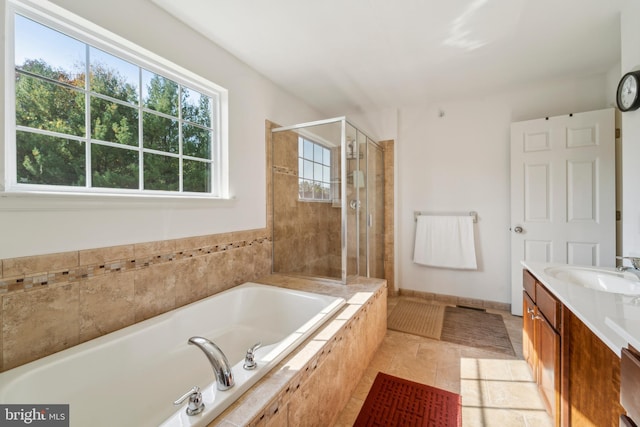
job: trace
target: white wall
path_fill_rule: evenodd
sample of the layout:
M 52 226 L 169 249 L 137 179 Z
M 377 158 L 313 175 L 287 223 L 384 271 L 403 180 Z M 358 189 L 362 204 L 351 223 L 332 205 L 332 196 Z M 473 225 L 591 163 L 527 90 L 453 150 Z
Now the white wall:
M 632 112 L 622 113 L 622 153 L 623 207 L 622 211 L 623 245 L 623 255 L 631 255 L 640 256 L 640 122 L 640 109 Z M 634 70 L 640 70 L 640 27 L 637 23 L 640 19 L 640 3 L 636 0 L 628 0 L 621 15 L 621 74 Z
M 217 46 L 173 18 L 148 0 L 119 0 L 101 1 L 53 0 L 56 4 L 228 89 L 229 99 L 230 193 L 234 200 L 225 202 L 207 201 L 159 201 L 132 199 L 93 198 L 89 200 L 75 197 L 0 197 L 0 259 L 140 242 L 184 237 L 264 227 L 266 223 L 265 158 L 265 118 L 286 125 L 325 118 L 302 101 L 293 97 Z M 0 135 L 4 135 L 4 114 L 0 105 Z M 0 6 L 3 17 L 6 0 L 2 0 Z M 4 88 L 0 86 L 0 98 L 4 99 Z M 4 61 L 4 46 L 2 49 L 0 60 Z M 0 66 L 5 74 L 3 61 Z
M 399 204 L 397 217 L 399 288 L 510 303 L 510 122 L 605 108 L 609 103 L 610 85 L 604 75 L 543 82 L 516 91 L 487 97 L 453 101 L 420 108 L 404 108 L 399 111 L 397 141 Z M 478 271 L 471 271 L 431 268 L 412 263 L 415 225 L 413 211 L 452 212 L 467 212 L 472 210 L 479 212 L 479 221 L 476 225 L 476 244 L 479 267 Z

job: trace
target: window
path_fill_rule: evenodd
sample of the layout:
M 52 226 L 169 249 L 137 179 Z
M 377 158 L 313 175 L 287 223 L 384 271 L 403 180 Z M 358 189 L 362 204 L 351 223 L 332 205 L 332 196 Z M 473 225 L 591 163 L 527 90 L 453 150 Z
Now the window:
M 16 130 L 9 135 L 16 138 L 6 142 L 7 163 L 6 180 L 8 190 L 72 192 L 223 196 L 225 192 L 221 187 L 225 168 L 221 163 L 223 148 L 221 106 L 226 100 L 226 91 L 164 60 L 124 51 L 119 45 L 115 48 L 103 40 L 86 41 L 81 37 L 84 29 L 55 28 L 50 22 L 45 25 L 31 13 L 22 13 L 18 7 L 13 14 L 14 79 L 6 93 L 13 98 L 15 109 L 9 109 L 6 123 Z
M 327 148 L 317 143 L 302 137 L 298 137 L 299 185 L 299 200 L 322 201 L 331 201 L 331 185 L 330 181 L 331 161 L 331 151 Z

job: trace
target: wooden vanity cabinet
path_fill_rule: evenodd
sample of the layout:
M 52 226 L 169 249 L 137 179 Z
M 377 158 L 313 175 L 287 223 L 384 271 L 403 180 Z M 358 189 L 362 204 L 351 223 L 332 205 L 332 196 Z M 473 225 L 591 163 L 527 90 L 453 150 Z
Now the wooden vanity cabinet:
M 620 358 L 605 344 L 570 310 L 557 300 L 553 294 L 528 271 L 524 269 L 523 278 L 524 291 L 523 306 L 523 354 L 530 366 L 544 402 L 556 426 L 568 427 L 573 426 L 618 427 L 620 415 L 625 412 L 620 403 Z
M 560 303 L 525 269 L 523 275 L 523 355 L 530 367 L 548 413 L 550 414 L 556 425 L 560 425 L 561 403 L 560 395 L 561 385 L 561 316 Z
M 535 304 L 525 290 L 523 297 L 523 356 L 530 368 L 534 379 L 537 383 L 537 352 L 535 348 L 535 342 L 536 338 L 535 333 L 535 321 L 534 317 L 536 313 L 535 308 Z

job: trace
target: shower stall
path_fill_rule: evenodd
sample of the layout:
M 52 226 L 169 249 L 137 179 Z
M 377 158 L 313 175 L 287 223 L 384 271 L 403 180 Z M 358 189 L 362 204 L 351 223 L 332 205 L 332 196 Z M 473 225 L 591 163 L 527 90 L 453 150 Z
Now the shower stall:
M 384 160 L 383 147 L 343 117 L 271 129 L 272 165 L 271 194 L 273 242 L 273 272 L 333 279 L 346 283 L 351 278 L 357 276 L 384 278 Z

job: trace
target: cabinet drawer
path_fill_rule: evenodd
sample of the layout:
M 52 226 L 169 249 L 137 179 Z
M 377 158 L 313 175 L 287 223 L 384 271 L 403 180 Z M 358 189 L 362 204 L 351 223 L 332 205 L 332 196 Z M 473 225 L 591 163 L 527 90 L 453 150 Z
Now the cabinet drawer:
M 524 269 L 523 272 L 523 287 L 531 299 L 535 304 L 536 298 L 535 289 L 536 279 L 528 270 Z
M 547 320 L 555 330 L 559 330 L 560 324 L 560 313 L 561 313 L 559 301 L 543 286 L 538 282 L 536 282 L 536 302 L 539 311 L 544 315 Z
M 622 349 L 621 366 L 621 386 L 620 395 L 621 403 L 627 412 L 630 418 L 634 420 L 640 420 L 640 358 L 634 355 L 627 349 Z

